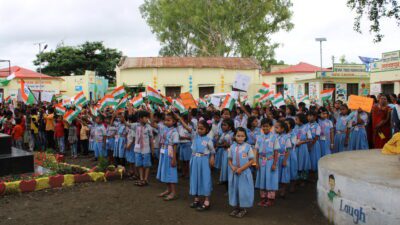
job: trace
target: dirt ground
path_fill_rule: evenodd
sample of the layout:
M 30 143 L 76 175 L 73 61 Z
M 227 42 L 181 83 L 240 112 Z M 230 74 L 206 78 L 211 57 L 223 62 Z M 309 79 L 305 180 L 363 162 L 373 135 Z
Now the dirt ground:
M 288 195 L 285 199 L 279 199 L 274 207 L 270 208 L 252 207 L 245 218 L 240 219 L 228 217 L 231 208 L 228 204 L 228 198 L 225 194 L 225 187 L 214 183 L 214 189 L 212 199 L 212 208 L 205 212 L 199 212 L 188 207 L 192 200 L 188 195 L 189 180 L 180 179 L 179 188 L 180 197 L 177 201 L 166 202 L 155 196 L 164 190 L 165 186 L 152 178 L 148 187 L 135 187 L 132 181 L 126 180 L 101 183 L 85 183 L 74 187 L 51 190 L 45 190 L 37 192 L 11 195 L 0 197 L 0 224 L 14 224 L 23 225 L 32 224 L 36 225 L 73 224 L 93 224 L 97 225 L 114 224 L 126 225 L 131 224 L 155 224 L 159 225 L 168 224 L 174 225 L 185 224 L 201 225 L 208 224 L 249 224 L 253 225 L 264 224 L 300 225 L 329 224 L 320 211 L 317 205 L 315 184 L 308 184 L 303 188 L 299 188 L 296 193 Z M 93 163 L 84 158 L 73 162 L 88 166 Z M 153 171 L 152 177 L 156 176 Z M 255 203 L 259 200 L 257 196 Z

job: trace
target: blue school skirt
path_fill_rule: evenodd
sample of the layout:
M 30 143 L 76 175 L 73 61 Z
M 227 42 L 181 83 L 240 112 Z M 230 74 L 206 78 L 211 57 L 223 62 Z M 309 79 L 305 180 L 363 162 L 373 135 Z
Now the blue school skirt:
M 311 170 L 313 171 L 317 171 L 318 169 L 318 162 L 321 157 L 321 149 L 320 145 L 318 141 L 316 141 L 311 148 L 309 155 L 310 155 Z
M 199 154 L 195 154 L 191 157 L 190 164 L 190 189 L 189 194 L 195 196 L 210 196 L 212 191 L 212 186 L 211 171 L 209 163 L 209 159 L 210 155 Z
M 310 170 L 311 166 L 310 160 L 310 156 L 308 151 L 308 147 L 307 144 L 302 144 L 298 147 L 296 147 L 297 156 L 298 164 L 298 171 L 306 171 Z
M 180 143 L 179 146 L 179 159 L 182 161 L 188 161 L 190 160 L 192 155 L 192 151 L 191 147 L 192 143 L 190 142 L 186 142 L 188 143 Z
M 238 175 L 231 170 L 229 170 L 228 175 L 228 182 L 229 204 L 234 207 L 248 208 L 253 206 L 254 200 L 254 186 L 252 174 L 250 169 L 248 168 L 239 175 Z
M 168 154 L 168 149 L 160 149 L 160 156 L 157 174 L 156 178 L 162 182 L 165 183 L 178 183 L 178 179 L 177 166 L 173 167 L 171 166 L 172 158 L 171 154 L 172 153 Z
M 290 179 L 293 181 L 298 179 L 298 163 L 296 151 L 295 149 L 294 149 L 290 151 L 289 162 L 290 160 Z
M 261 154 L 260 153 L 259 164 L 259 169 L 257 170 L 256 177 L 256 182 L 255 187 L 261 190 L 263 190 L 274 191 L 279 189 L 279 168 L 277 164 L 276 169 L 276 170 L 272 171 L 272 166 L 274 161 L 272 156 L 267 157 L 264 161 Z
M 286 162 L 286 166 L 284 167 L 283 168 L 283 163 L 285 156 L 280 154 L 277 167 L 279 168 L 278 170 L 279 178 L 279 182 L 282 183 L 286 183 L 284 184 L 290 183 L 291 178 L 290 177 L 290 162 L 289 157 Z
M 114 151 L 115 139 L 116 138 L 107 138 L 106 141 L 106 150 Z
M 114 152 L 113 156 L 119 158 L 125 158 L 125 148 L 126 138 L 124 137 L 118 137 L 120 138 L 116 139 L 114 147 Z
M 89 140 L 89 147 L 88 145 L 89 151 L 94 151 L 94 141 L 93 140 Z
M 331 144 L 330 140 L 319 140 L 321 151 L 321 157 L 323 157 L 323 156 L 331 154 L 331 150 L 330 145 Z
M 107 152 L 106 150 L 103 142 L 93 142 L 93 149 L 95 154 L 95 158 L 102 157 L 107 157 Z
M 358 128 L 357 131 L 354 127 L 353 129 L 350 133 L 349 142 L 349 147 L 348 145 L 349 150 L 367 150 L 369 149 L 368 145 L 368 141 L 366 132 L 365 128 Z
M 217 148 L 216 151 L 215 159 L 215 163 L 214 167 L 217 169 L 220 169 L 221 168 L 223 153 L 225 150 L 222 148 Z
M 334 137 L 334 152 L 336 153 L 344 151 L 346 151 L 345 143 L 346 135 L 345 131 L 337 131 Z
M 219 150 L 222 152 L 220 162 L 220 174 L 219 181 L 222 182 L 227 182 L 228 180 L 228 171 L 230 168 L 229 169 L 228 158 L 228 150 L 223 149 Z

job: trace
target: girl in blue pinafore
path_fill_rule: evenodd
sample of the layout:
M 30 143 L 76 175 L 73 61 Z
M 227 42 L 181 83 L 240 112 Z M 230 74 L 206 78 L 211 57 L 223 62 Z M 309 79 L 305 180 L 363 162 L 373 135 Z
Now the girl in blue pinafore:
M 228 172 L 229 168 L 228 161 L 228 152 L 229 148 L 232 143 L 234 127 L 234 123 L 233 120 L 229 119 L 224 119 L 222 122 L 221 129 L 222 127 L 222 132 L 219 136 L 217 142 L 217 148 L 222 152 L 221 157 L 220 175 L 219 180 L 220 183 L 224 183 L 226 186 L 227 191 L 228 189 Z
M 184 178 L 189 177 L 189 162 L 191 158 L 192 154 L 191 146 L 192 146 L 191 136 L 189 131 L 184 127 L 182 123 L 178 125 L 177 129 L 179 136 L 180 140 L 179 147 L 179 158 L 182 164 L 182 177 Z M 194 127 L 187 121 L 189 121 L 188 114 L 184 115 L 183 116 L 183 120 L 190 129 L 191 131 Z
M 117 130 L 117 128 L 114 122 L 112 124 L 111 121 L 113 119 L 107 118 L 105 120 L 108 125 L 106 129 L 106 133 L 107 137 L 106 142 L 106 149 L 108 153 L 109 160 L 109 164 L 113 164 L 114 163 L 113 154 L 115 142 L 115 137 Z
M 241 218 L 247 214 L 247 210 L 245 208 L 253 207 L 254 197 L 254 186 L 253 179 L 251 171 L 249 167 L 254 163 L 254 155 L 250 145 L 246 141 L 247 138 L 245 129 L 239 126 L 236 130 L 234 137 L 235 137 L 235 142 L 230 148 L 228 155 L 229 164 L 230 168 L 228 176 L 229 200 L 229 204 L 235 208 L 230 214 L 230 216 Z
M 329 114 L 328 110 L 324 107 L 319 108 L 320 115 L 320 119 L 318 120 L 318 124 L 319 124 L 321 128 L 321 132 L 319 140 L 320 145 L 321 149 L 321 157 L 331 154 L 331 150 L 333 150 L 333 145 L 334 147 L 333 140 L 333 135 L 334 133 L 333 124 L 331 120 L 329 120 Z
M 298 164 L 298 170 L 301 181 L 302 186 L 306 183 L 304 182 L 307 177 L 307 173 L 311 168 L 310 157 L 308 149 L 308 143 L 309 141 L 312 137 L 307 124 L 308 123 L 307 116 L 303 114 L 297 114 L 295 120 L 295 121 L 298 126 L 296 134 L 296 148 Z
M 309 144 L 311 169 L 314 172 L 318 170 L 318 162 L 321 156 L 321 149 L 320 145 L 318 141 L 321 133 L 321 128 L 317 122 L 316 121 L 317 117 L 317 113 L 313 111 L 309 111 L 307 115 L 309 123 L 308 125 L 311 133 L 312 139 Z
M 215 154 L 212 137 L 208 135 L 210 128 L 209 124 L 204 120 L 198 121 L 197 126 L 197 133 L 189 126 L 186 123 L 182 118 L 178 117 L 184 127 L 188 132 L 192 133 L 192 144 L 191 148 L 192 152 L 192 156 L 190 160 L 190 185 L 189 194 L 194 196 L 194 200 L 190 207 L 196 209 L 199 211 L 209 210 L 210 206 L 210 196 L 212 191 L 212 187 L 211 168 L 214 164 Z M 204 200 L 202 201 L 201 197 L 204 197 Z
M 369 149 L 368 145 L 368 141 L 367 137 L 366 128 L 368 121 L 368 116 L 366 112 L 364 112 L 360 109 L 352 112 L 350 116 L 350 124 L 351 126 L 350 131 L 350 135 L 349 144 L 348 146 L 349 150 L 365 150 Z
M 262 134 L 258 136 L 255 148 L 256 150 L 256 168 L 258 168 L 256 178 L 256 182 L 255 187 L 260 189 L 260 196 L 261 200 L 258 204 L 258 206 L 265 206 L 270 205 L 271 207 L 275 198 L 274 193 L 278 190 L 279 180 L 279 176 L 278 172 L 277 167 L 278 160 L 277 137 L 275 133 L 270 132 L 272 128 L 273 124 L 272 119 L 264 118 L 261 123 Z
M 124 115 L 120 115 L 119 118 L 119 120 L 115 142 L 114 153 L 114 157 L 116 160 L 117 164 L 121 165 L 125 165 L 125 150 L 127 137 L 128 131 L 127 127 L 125 123 L 125 119 Z
M 247 143 L 250 144 L 253 149 L 256 143 L 257 135 L 258 137 L 261 133 L 261 129 L 257 126 L 259 126 L 259 123 L 257 117 L 253 116 L 250 116 L 247 121 L 247 129 L 246 129 L 248 140 L 247 138 Z
M 288 132 L 287 133 L 290 138 L 291 144 L 292 144 L 292 148 L 290 150 L 289 160 L 290 166 L 290 179 L 291 179 L 289 192 L 293 193 L 295 190 L 296 182 L 298 178 L 298 163 L 296 149 L 295 145 L 296 147 L 297 138 L 296 136 L 297 128 L 295 128 L 295 123 L 294 119 L 290 118 L 286 118 L 285 122 L 288 128 Z
M 94 144 L 95 128 L 94 130 L 95 126 L 95 122 L 94 124 L 90 124 L 88 127 L 90 131 L 89 134 L 89 143 L 88 150 L 94 152 L 95 156 L 95 158 L 98 158 L 98 154 L 95 152 L 94 151 Z
M 340 114 L 336 122 L 335 126 L 334 147 L 334 152 L 336 153 L 340 152 L 345 151 L 348 144 L 348 132 L 349 134 L 348 127 L 348 117 L 349 111 L 347 105 L 346 106 L 345 104 L 340 106 Z
M 168 113 L 165 115 L 164 122 L 165 128 L 162 130 L 160 142 L 161 147 L 160 149 L 159 166 L 158 164 L 157 176 L 156 178 L 162 182 L 167 184 L 167 189 L 163 192 L 157 195 L 167 201 L 174 200 L 178 198 L 176 188 L 176 184 L 178 183 L 177 164 L 177 145 L 179 142 L 179 135 L 176 129 L 176 119 L 172 113 Z
M 291 182 L 290 176 L 290 167 L 291 167 L 289 158 L 291 149 L 292 149 L 292 145 L 290 135 L 287 134 L 288 129 L 286 123 L 283 121 L 278 121 L 275 125 L 275 129 L 277 136 L 277 140 L 279 147 L 278 153 L 279 153 L 278 169 L 280 188 L 280 197 L 285 198 L 287 185 Z

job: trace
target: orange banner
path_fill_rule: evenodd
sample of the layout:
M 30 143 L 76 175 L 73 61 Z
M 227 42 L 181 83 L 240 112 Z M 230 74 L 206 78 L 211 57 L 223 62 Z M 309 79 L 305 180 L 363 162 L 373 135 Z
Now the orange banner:
M 373 105 L 373 100 L 372 98 L 359 96 L 354 95 L 350 95 L 348 102 L 348 106 L 350 110 L 351 109 L 357 110 L 360 108 L 364 111 L 370 113 Z
M 190 109 L 197 108 L 197 105 L 194 98 L 193 98 L 192 94 L 191 94 L 188 92 L 184 93 L 181 93 L 180 96 L 181 100 L 182 98 L 182 102 L 186 109 L 192 108 Z

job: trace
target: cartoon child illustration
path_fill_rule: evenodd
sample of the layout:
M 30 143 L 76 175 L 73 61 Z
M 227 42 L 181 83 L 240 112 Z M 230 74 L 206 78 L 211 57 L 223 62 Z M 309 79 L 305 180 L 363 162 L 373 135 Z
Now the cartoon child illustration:
M 337 193 L 334 191 L 335 187 L 335 178 L 333 174 L 329 175 L 329 182 L 330 190 L 327 195 L 328 195 L 329 201 L 331 202 L 328 206 L 328 219 L 332 224 L 334 221 L 334 216 L 333 201 L 335 197 L 340 197 L 340 191 L 339 189 Z

